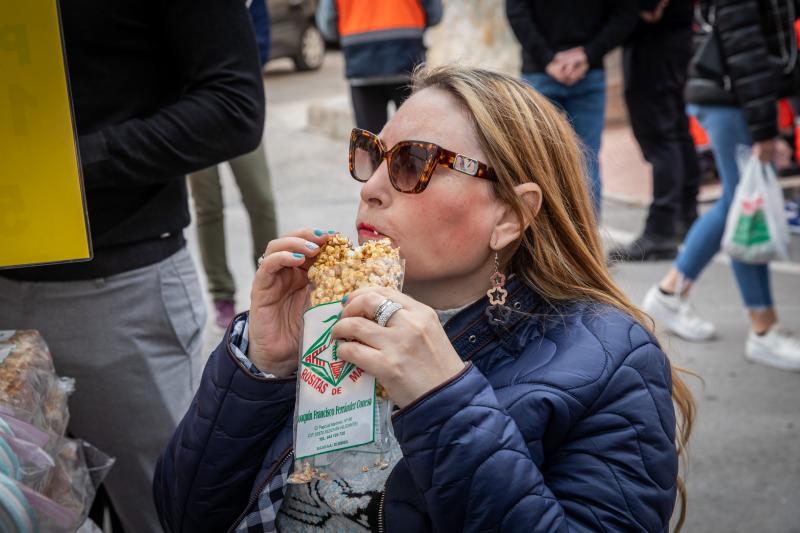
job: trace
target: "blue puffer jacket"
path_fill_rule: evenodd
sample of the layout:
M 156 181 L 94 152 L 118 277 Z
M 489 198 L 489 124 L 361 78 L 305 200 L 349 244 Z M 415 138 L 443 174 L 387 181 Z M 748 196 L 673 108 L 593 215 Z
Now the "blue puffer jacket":
M 621 311 L 595 304 L 578 303 L 562 307 L 558 315 L 544 306 L 536 294 L 518 282 L 509 283 L 509 306 L 515 311 L 505 325 L 491 325 L 485 316 L 486 300 L 477 302 L 446 323 L 445 329 L 458 353 L 468 364 L 459 375 L 393 415 L 393 425 L 404 456 L 389 477 L 380 511 L 387 532 L 514 531 L 667 531 L 676 495 L 677 460 L 669 362 L 649 332 Z M 159 462 L 155 480 L 156 503 L 165 528 L 171 532 L 225 532 L 270 492 L 282 492 L 280 471 L 288 463 L 295 388 L 294 379 L 260 379 L 253 376 L 230 351 L 227 337 L 210 357 L 199 392 Z

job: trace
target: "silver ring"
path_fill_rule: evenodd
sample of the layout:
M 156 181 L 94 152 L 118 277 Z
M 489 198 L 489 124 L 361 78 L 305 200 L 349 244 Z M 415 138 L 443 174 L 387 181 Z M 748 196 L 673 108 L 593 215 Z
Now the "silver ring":
M 381 302 L 376 309 L 373 316 L 373 321 L 377 322 L 380 315 L 385 308 L 392 303 L 394 302 L 388 298 L 381 301 Z
M 374 320 L 380 327 L 386 327 L 387 323 L 396 312 L 404 308 L 402 305 L 386 298 L 377 308 L 374 316 Z
M 265 259 L 265 254 L 263 254 L 258 258 L 257 262 L 257 266 L 259 269 Z

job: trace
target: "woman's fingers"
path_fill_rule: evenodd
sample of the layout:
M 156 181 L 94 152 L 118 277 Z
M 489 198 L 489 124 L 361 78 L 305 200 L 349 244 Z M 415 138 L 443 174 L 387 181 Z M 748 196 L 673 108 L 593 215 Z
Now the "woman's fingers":
M 303 253 L 311 252 L 315 255 L 321 246 L 327 241 L 328 236 L 323 236 L 319 237 L 318 236 L 287 236 L 276 239 L 269 242 L 264 255 L 267 256 L 273 253 L 283 251 L 287 251 Z
M 339 341 L 337 347 L 337 357 L 343 360 L 351 363 L 359 367 L 369 374 L 378 377 L 381 375 L 382 365 L 382 357 L 380 352 L 373 347 L 354 341 Z
M 301 267 L 307 259 L 306 255 L 300 252 L 281 251 L 273 253 L 265 257 L 259 268 L 259 273 L 270 274 L 274 274 L 284 268 L 295 267 Z M 257 273 L 256 282 L 261 277 Z
M 253 285 L 254 289 L 267 288 L 272 282 L 272 276 L 284 268 L 294 267 L 307 269 L 311 264 L 322 246 L 332 234 L 316 229 L 302 229 L 280 238 L 270 241 L 260 262 Z
M 375 312 L 384 300 L 389 299 L 403 306 L 404 310 L 411 311 L 419 308 L 420 304 L 412 298 L 393 289 L 381 287 L 367 287 L 355 291 L 347 295 L 342 314 L 342 318 L 360 316 L 374 321 Z M 396 312 L 399 314 L 402 310 Z
M 386 330 L 371 320 L 361 317 L 350 317 L 340 319 L 331 331 L 331 335 L 334 340 L 340 340 L 355 341 L 379 350 L 386 338 Z

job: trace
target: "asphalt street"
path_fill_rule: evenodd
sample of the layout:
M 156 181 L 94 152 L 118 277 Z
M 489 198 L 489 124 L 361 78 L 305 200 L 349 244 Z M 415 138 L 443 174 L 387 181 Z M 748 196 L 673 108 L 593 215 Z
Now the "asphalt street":
M 743 356 L 747 327 L 746 315 L 730 269 L 722 256 L 708 267 L 695 287 L 693 300 L 699 313 L 714 320 L 720 337 L 710 343 L 692 344 L 663 335 L 665 348 L 674 362 L 699 376 L 687 378 L 697 398 L 698 416 L 685 470 L 689 491 L 688 532 L 800 532 L 800 374 L 788 373 L 747 363 Z M 347 172 L 347 142 L 308 131 L 307 110 L 311 103 L 333 98 L 346 99 L 348 90 L 339 53 L 329 53 L 323 68 L 315 73 L 295 73 L 288 62 L 272 64 L 265 77 L 268 109 L 266 143 L 281 232 L 304 226 L 338 230 L 355 237 L 354 220 L 359 188 Z M 247 216 L 230 173 L 223 171 L 228 260 L 238 284 L 237 303 L 240 310 L 246 309 L 253 269 Z M 784 327 L 800 334 L 800 237 L 793 237 L 793 261 L 782 264 L 773 272 L 772 285 Z M 668 262 L 616 265 L 612 273 L 634 302 L 640 303 L 649 286 L 658 280 L 670 266 Z M 606 200 L 604 207 L 604 235 L 623 239 L 632 237 L 643 223 L 644 209 Z M 219 340 L 219 334 L 209 325 L 205 340 L 209 351 Z M 194 256 L 199 258 L 193 226 L 186 231 Z

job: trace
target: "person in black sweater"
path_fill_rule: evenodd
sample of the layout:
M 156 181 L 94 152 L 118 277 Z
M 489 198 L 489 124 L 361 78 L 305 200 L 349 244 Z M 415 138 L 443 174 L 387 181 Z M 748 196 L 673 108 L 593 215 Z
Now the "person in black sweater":
M 77 378 L 77 390 L 70 400 L 70 431 L 118 459 L 105 484 L 127 533 L 159 531 L 160 527 L 150 494 L 155 462 L 192 398 L 202 364 L 200 352 L 205 315 L 200 285 L 182 233 L 189 222 L 185 174 L 253 150 L 261 140 L 264 117 L 264 95 L 256 43 L 245 5 L 241 0 L 174 0 L 162 3 L 145 0 L 109 1 L 61 0 L 60 9 L 94 256 L 89 262 L 6 270 L 0 272 L 0 329 L 39 329 L 50 346 L 58 373 Z
M 507 18 L 522 48 L 522 76 L 531 85 L 564 109 L 586 149 L 590 188 L 596 213 L 599 219 L 602 192 L 598 160 L 602 130 L 604 125 L 606 85 L 602 59 L 608 51 L 622 44 L 635 27 L 638 17 L 636 0 L 506 0 Z
M 652 165 L 653 179 L 653 198 L 643 233 L 630 244 L 618 247 L 610 252 L 609 259 L 619 261 L 633 261 L 671 259 L 676 256 L 679 242 L 697 216 L 697 196 L 700 178 L 700 170 L 694 144 L 690 134 L 683 93 L 686 82 L 688 65 L 691 57 L 693 0 L 640 0 L 641 20 L 624 48 L 625 97 L 632 129 L 646 160 Z

